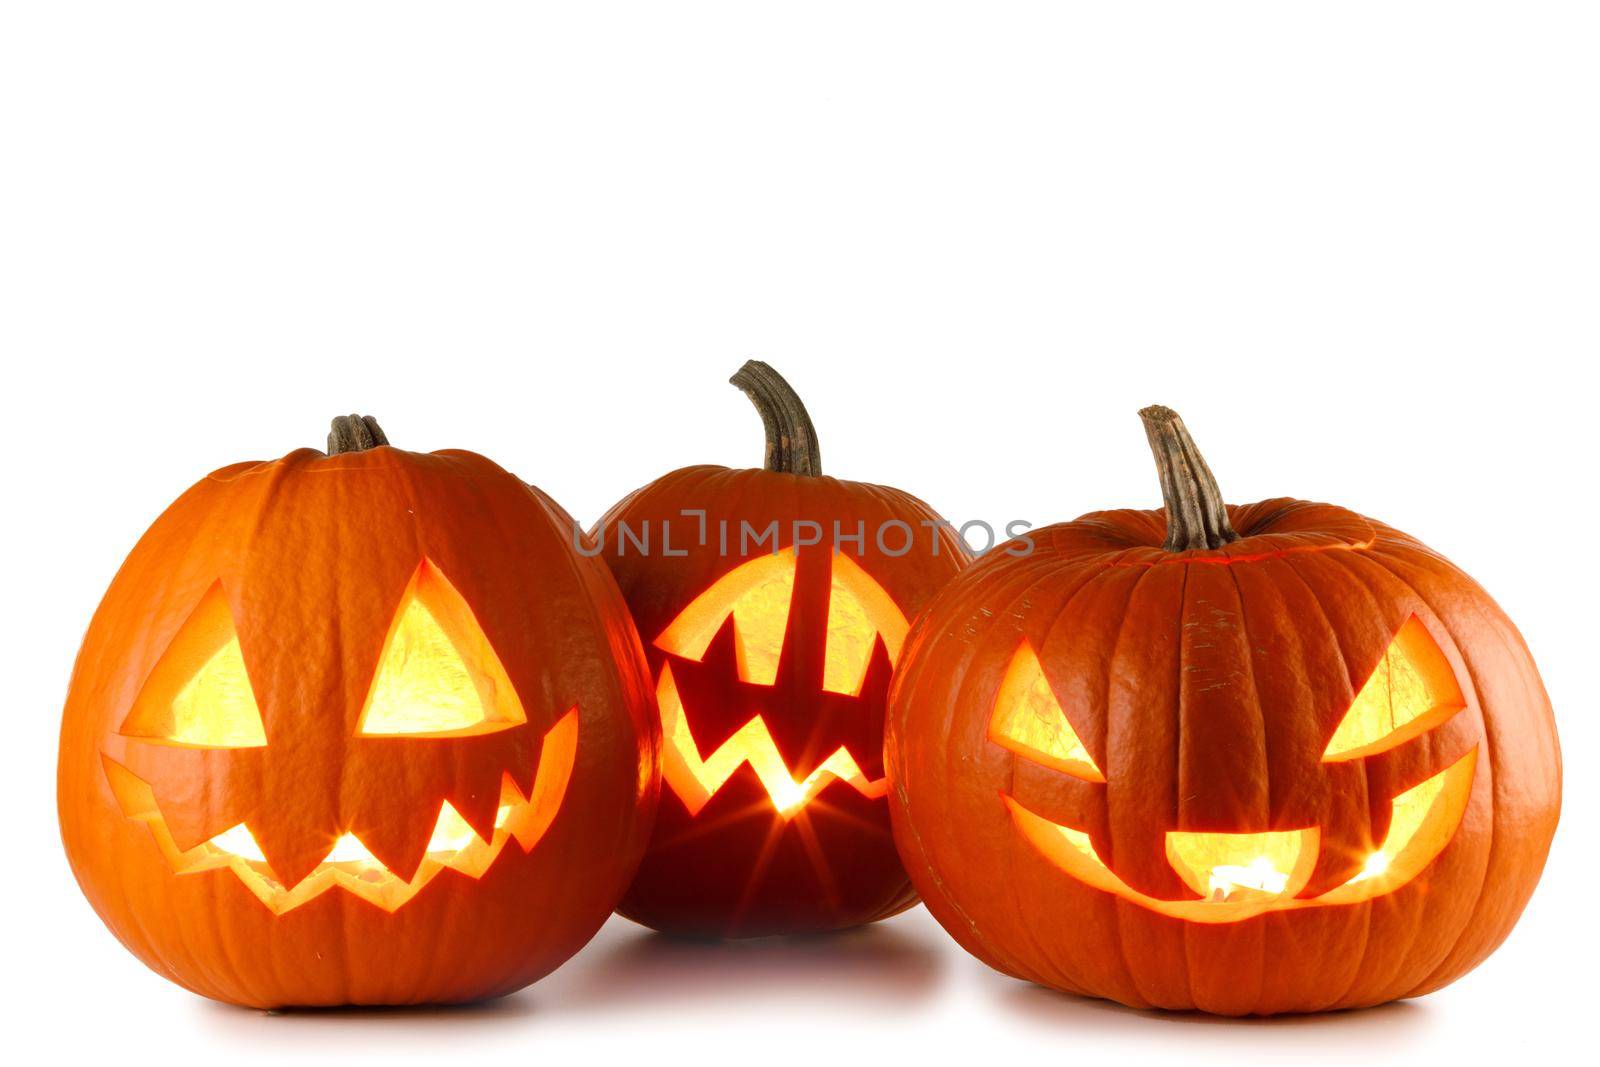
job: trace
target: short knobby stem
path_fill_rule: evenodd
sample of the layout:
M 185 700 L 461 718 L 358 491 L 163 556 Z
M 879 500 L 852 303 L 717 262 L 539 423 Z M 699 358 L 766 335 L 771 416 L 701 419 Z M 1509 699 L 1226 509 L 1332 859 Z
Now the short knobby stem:
M 344 453 L 360 451 L 390 444 L 374 416 L 351 415 L 334 417 L 327 440 L 327 452 L 330 456 Z
M 1169 552 L 1219 548 L 1240 538 L 1232 527 L 1217 483 L 1179 415 L 1168 407 L 1157 405 L 1139 411 L 1158 468 L 1167 520 L 1167 533 L 1163 548 Z
M 729 380 L 748 395 L 763 420 L 766 435 L 765 470 L 807 476 L 821 476 L 820 450 L 810 417 L 795 391 L 775 370 L 763 362 L 750 360 Z

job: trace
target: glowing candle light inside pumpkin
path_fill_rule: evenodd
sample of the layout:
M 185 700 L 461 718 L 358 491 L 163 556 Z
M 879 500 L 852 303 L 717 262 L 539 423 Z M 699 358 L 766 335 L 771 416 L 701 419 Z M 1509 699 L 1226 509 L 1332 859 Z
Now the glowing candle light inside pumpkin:
M 1362 870 L 1350 880 L 1352 883 L 1380 877 L 1387 872 L 1390 864 L 1389 856 L 1384 852 L 1380 851 L 1374 853 L 1369 856 Z
M 427 847 L 428 853 L 454 853 L 466 848 L 480 838 L 472 828 L 447 801 L 441 807 L 439 817 Z M 496 829 L 503 827 L 512 811 L 510 805 L 501 805 L 497 810 L 495 825 Z
M 329 863 L 338 863 L 353 862 L 377 864 L 376 858 L 354 834 L 346 833 L 338 838 L 323 861 Z
M 1319 833 L 1315 827 L 1300 830 L 1248 833 L 1168 832 L 1166 853 L 1176 872 L 1198 894 L 1209 901 L 1227 901 L 1241 898 L 1290 897 L 1299 892 L 1309 880 L 1317 856 Z
M 870 779 L 843 744 L 806 775 L 797 778 L 785 762 L 766 720 L 758 712 L 709 754 L 701 754 L 670 663 L 663 664 L 656 687 L 664 740 L 663 778 L 692 815 L 697 815 L 740 767 L 747 764 L 755 772 L 781 819 L 792 819 L 834 779 L 847 783 L 863 796 L 878 798 L 887 793 L 887 778 Z M 797 570 L 797 552 L 793 547 L 742 563 L 693 600 L 655 640 L 658 648 L 696 662 L 705 657 L 715 636 L 732 616 L 738 679 L 766 687 L 777 683 L 788 631 Z M 891 663 L 901 650 L 909 624 L 887 593 L 847 554 L 832 556 L 825 642 L 823 692 L 855 697 L 863 691 L 876 641 L 881 639 Z
M 1243 888 L 1277 895 L 1284 894 L 1290 874 L 1278 870 L 1269 857 L 1259 856 L 1246 865 L 1220 865 L 1211 870 L 1209 878 L 1212 899 L 1227 899 L 1236 889 Z
M 265 855 L 243 822 L 211 838 L 211 844 L 225 852 L 231 853 L 255 862 L 265 862 Z

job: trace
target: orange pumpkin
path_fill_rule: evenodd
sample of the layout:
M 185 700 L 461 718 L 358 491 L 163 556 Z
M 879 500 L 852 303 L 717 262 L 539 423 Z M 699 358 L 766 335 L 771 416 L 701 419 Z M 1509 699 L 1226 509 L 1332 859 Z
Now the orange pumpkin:
M 210 474 L 176 501 L 139 541 L 113 582 L 90 626 L 69 689 L 59 754 L 59 814 L 68 856 L 84 893 L 114 934 L 155 971 L 207 997 L 258 1007 L 465 1001 L 508 993 L 546 974 L 590 939 L 617 902 L 644 848 L 655 798 L 656 737 L 641 647 L 606 568 L 573 549 L 571 520 L 550 500 L 481 456 L 456 450 L 423 455 L 389 448 L 374 422 L 336 419 L 328 456 L 305 448 L 274 462 L 238 464 Z
M 663 800 L 649 851 L 619 911 L 657 929 L 722 936 L 751 936 L 837 929 L 884 918 L 916 900 L 893 847 L 884 797 L 882 730 L 888 680 L 912 617 L 968 558 L 960 541 L 925 504 L 899 490 L 824 477 L 810 418 L 788 384 L 765 364 L 750 362 L 732 380 L 748 392 L 767 426 L 766 470 L 697 466 L 671 472 L 621 501 L 600 523 L 597 534 L 646 642 L 663 728 Z
M 1228 508 L 1181 421 L 1168 408 L 1143 412 L 1162 478 L 1165 512 L 1107 511 L 1034 532 L 1031 556 L 992 553 L 950 584 L 915 627 L 893 689 L 887 744 L 896 840 L 928 908 L 966 949 L 1001 972 L 1130 1005 L 1239 1014 L 1340 1009 L 1418 995 L 1448 984 L 1484 959 L 1508 934 L 1538 881 L 1559 814 L 1560 758 L 1551 710 L 1534 663 L 1516 629 L 1477 583 L 1411 537 L 1339 507 L 1282 499 Z

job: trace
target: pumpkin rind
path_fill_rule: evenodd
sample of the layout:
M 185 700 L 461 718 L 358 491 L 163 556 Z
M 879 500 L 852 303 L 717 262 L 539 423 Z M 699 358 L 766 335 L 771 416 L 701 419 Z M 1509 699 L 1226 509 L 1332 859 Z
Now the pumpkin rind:
M 1476 582 L 1411 537 L 1331 505 L 1273 500 L 1226 510 L 1238 538 L 1205 548 L 1168 552 L 1163 512 L 1105 511 L 1034 532 L 1030 557 L 991 553 L 952 582 L 913 627 L 891 694 L 886 749 L 895 835 L 913 882 L 936 918 L 969 952 L 1009 975 L 1134 1006 L 1258 1015 L 1364 1006 L 1435 990 L 1474 967 L 1506 937 L 1537 883 L 1560 810 L 1560 758 L 1551 708 L 1530 655 L 1513 625 Z M 1385 834 L 1393 796 L 1475 750 L 1478 757 L 1464 816 L 1444 849 L 1416 878 L 1375 899 L 1346 905 L 1300 906 L 1225 923 L 1184 921 L 1074 879 L 1019 834 L 1007 798 L 1054 823 L 1088 832 L 1116 875 L 1138 892 L 1162 900 L 1193 898 L 1162 848 L 1168 831 L 1255 833 L 1317 827 L 1322 848 L 1302 898 L 1313 898 L 1360 872 L 1360 856 Z M 1363 759 L 1323 763 L 1321 755 L 1358 689 L 1401 627 L 1415 616 L 1448 659 L 1466 707 L 1426 733 Z M 986 733 L 1004 674 L 1024 640 L 1036 651 L 1057 701 L 1105 779 L 1105 785 L 1063 773 L 995 743 Z
M 203 995 L 252 1007 L 472 1001 L 509 992 L 546 974 L 590 939 L 621 895 L 646 841 L 656 792 L 656 736 L 641 648 L 613 582 L 603 567 L 573 550 L 571 521 L 547 498 L 481 456 L 457 451 L 422 454 L 364 446 L 333 456 L 303 449 L 275 462 L 238 464 L 204 478 L 157 519 L 119 571 L 89 627 L 68 694 L 58 770 L 58 807 L 69 859 L 84 893 L 113 932 L 152 969 Z M 483 837 L 493 828 L 503 775 L 530 789 L 543 738 L 575 708 L 578 735 L 571 773 L 553 820 L 530 852 L 508 843 L 479 878 L 445 869 L 393 912 L 335 887 L 277 915 L 226 870 L 175 874 L 147 825 L 124 816 L 108 777 L 107 760 L 150 783 L 178 848 L 189 848 L 238 823 L 247 823 L 281 880 L 291 885 L 317 866 L 334 838 L 351 831 L 396 875 L 414 872 L 445 800 Z M 436 739 L 356 736 L 359 717 L 400 598 L 423 563 L 436 569 L 462 597 L 515 689 L 528 722 L 484 736 Z M 197 605 L 218 582 L 226 597 L 268 741 L 264 747 L 198 750 L 146 742 L 119 732 L 145 681 Z

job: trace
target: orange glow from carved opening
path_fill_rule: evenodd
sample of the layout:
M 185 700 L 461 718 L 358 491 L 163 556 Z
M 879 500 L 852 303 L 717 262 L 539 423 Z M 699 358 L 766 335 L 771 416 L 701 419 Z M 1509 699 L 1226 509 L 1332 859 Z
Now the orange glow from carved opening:
M 886 795 L 887 779 L 870 779 L 843 745 L 799 781 L 788 768 L 765 720 L 755 714 L 707 758 L 702 758 L 670 668 L 664 663 L 656 687 L 664 738 L 663 777 L 694 816 L 742 765 L 751 766 L 782 818 L 791 819 L 832 781 L 844 781 L 869 799 Z M 743 562 L 695 598 L 656 639 L 656 647 L 686 659 L 701 661 L 718 633 L 732 616 L 738 680 L 752 685 L 775 685 L 788 638 L 798 559 L 795 548 Z M 878 639 L 882 639 L 891 665 L 897 659 L 910 626 L 887 592 L 849 556 L 836 552 L 832 556 L 821 690 L 854 698 L 862 693 Z
M 773 685 L 779 668 L 797 567 L 793 548 L 780 553 L 760 557 L 740 565 L 691 602 L 655 641 L 658 647 L 689 659 L 700 660 L 730 613 L 733 617 L 738 673 L 740 679 L 754 684 Z
M 1359 903 L 1393 892 L 1420 876 L 1450 843 L 1464 815 L 1475 779 L 1476 747 L 1452 765 L 1394 797 L 1389 832 L 1358 873 L 1334 889 L 1308 900 L 1296 897 L 1315 862 L 1317 829 L 1289 831 L 1283 840 L 1272 842 L 1273 834 L 1208 834 L 1168 833 L 1168 859 L 1187 884 L 1206 899 L 1162 900 L 1135 890 L 1110 870 L 1085 832 L 1046 820 L 1002 793 L 1002 797 L 1019 831 L 1047 860 L 1082 883 L 1169 917 L 1204 923 L 1236 922 L 1269 912 Z
M 1166 836 L 1166 854 L 1170 864 L 1188 886 L 1207 900 L 1234 900 L 1257 894 L 1269 897 L 1294 896 L 1306 886 L 1315 865 L 1320 834 L 1316 828 L 1248 834 L 1171 831 Z
M 1387 750 L 1431 730 L 1464 708 L 1465 701 L 1446 657 L 1421 622 L 1413 615 L 1399 630 L 1339 724 L 1324 753 L 1323 762 L 1359 759 Z
M 407 587 L 386 640 L 357 731 L 366 736 L 457 737 L 493 732 L 526 722 L 522 706 L 500 662 L 465 601 L 436 568 L 424 560 Z
M 189 747 L 222 748 L 264 747 L 267 743 L 262 718 L 255 699 L 227 600 L 219 582 L 211 587 L 157 663 L 120 730 L 124 735 L 154 742 Z
M 495 732 L 527 721 L 520 702 L 499 659 L 463 598 L 432 564 L 424 559 L 405 589 L 383 647 L 357 730 L 361 735 L 391 737 L 453 737 Z M 264 747 L 268 742 L 226 596 L 219 581 L 213 585 L 157 663 L 122 726 L 121 734 L 145 741 L 197 748 Z
M 688 659 L 700 660 L 729 616 L 733 616 L 737 667 L 740 680 L 761 686 L 775 684 L 788 626 L 797 562 L 794 548 L 743 562 L 693 600 L 655 640 L 657 647 Z M 837 552 L 832 556 L 823 685 L 825 691 L 847 695 L 860 694 L 876 639 L 882 636 L 891 664 L 896 662 L 909 628 L 908 621 L 884 589 L 849 556 Z
M 882 636 L 891 665 L 897 663 L 909 626 L 908 621 L 885 591 L 849 555 L 834 553 L 832 564 L 823 689 L 829 692 L 850 695 L 860 695 L 877 637 Z
M 689 725 L 669 665 L 663 664 L 657 692 L 663 728 L 663 778 L 684 803 L 691 815 L 696 815 L 742 764 L 749 763 L 783 819 L 792 818 L 833 779 L 843 781 L 868 798 L 886 796 L 887 778 L 869 780 L 846 749 L 841 746 L 800 782 L 794 780 L 761 716 L 753 717 L 707 758 L 703 759 Z
M 1382 845 L 1367 857 L 1362 871 L 1344 884 L 1319 898 L 1328 903 L 1344 903 L 1388 892 L 1410 880 L 1439 853 L 1453 836 L 1459 816 L 1449 820 L 1448 813 L 1464 806 L 1476 759 L 1475 751 L 1444 772 L 1425 780 L 1394 798 L 1389 828 Z
M 260 747 L 267 743 L 262 722 L 246 672 L 239 643 L 236 637 L 214 655 L 174 698 L 172 704 L 172 727 L 169 739 L 180 744 L 210 747 Z
M 508 773 L 501 782 L 501 800 L 490 841 L 481 838 L 447 801 L 443 801 L 423 860 L 409 881 L 388 870 L 352 832 L 339 836 L 314 870 L 294 886 L 284 886 L 272 872 L 269 861 L 243 822 L 188 850 L 180 849 L 171 835 L 149 784 L 109 757 L 103 758 L 108 780 L 126 817 L 145 823 L 158 847 L 179 877 L 228 868 L 272 912 L 281 915 L 336 887 L 392 913 L 447 868 L 477 880 L 490 868 L 509 840 L 515 839 L 524 852 L 531 851 L 553 823 L 573 772 L 578 739 L 579 711 L 574 707 L 546 733 L 532 790 L 524 797 Z
M 1001 684 L 988 730 L 989 740 L 1032 761 L 1091 782 L 1104 783 L 1105 778 L 1066 717 L 1046 678 L 1040 661 L 1029 643 L 1025 639 L 1013 657 Z

